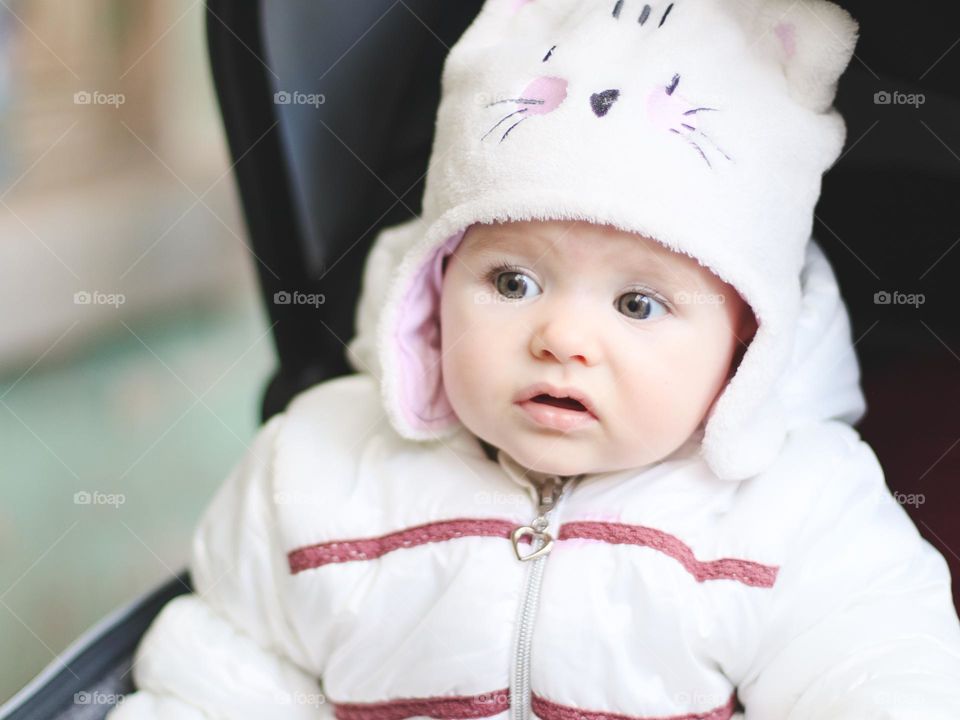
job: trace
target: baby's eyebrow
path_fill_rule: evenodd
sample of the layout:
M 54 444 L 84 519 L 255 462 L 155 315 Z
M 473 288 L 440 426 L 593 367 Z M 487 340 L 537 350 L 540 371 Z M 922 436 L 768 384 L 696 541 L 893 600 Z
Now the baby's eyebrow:
M 654 250 L 644 252 L 632 253 L 618 265 L 622 274 L 629 279 L 648 280 L 654 282 L 665 290 L 678 290 L 691 286 L 692 281 L 689 272 L 684 269 L 671 267 L 669 261 L 658 256 Z M 547 252 L 551 243 L 549 238 L 534 234 L 522 236 L 522 240 L 516 235 L 508 233 L 497 233 L 482 238 L 473 244 L 471 250 L 486 255 L 505 252 L 538 260 Z
M 663 255 L 670 250 L 660 250 L 646 249 L 640 253 L 634 253 L 622 263 L 623 271 L 625 275 L 648 277 L 656 280 L 664 286 L 673 290 L 687 289 L 697 287 L 701 284 L 700 278 L 687 267 L 681 265 L 674 254 Z
M 655 256 L 651 256 L 640 263 L 633 263 L 625 267 L 624 273 L 633 276 L 638 276 L 655 280 L 660 284 L 671 289 L 686 287 L 690 281 L 687 273 L 681 270 L 671 268 L 666 262 L 659 259 Z
M 521 240 L 515 235 L 498 233 L 485 236 L 471 244 L 470 249 L 475 251 L 484 252 L 500 249 L 517 253 L 521 253 L 530 249 L 526 240 L 529 236 Z M 546 248 L 540 247 L 541 252 Z

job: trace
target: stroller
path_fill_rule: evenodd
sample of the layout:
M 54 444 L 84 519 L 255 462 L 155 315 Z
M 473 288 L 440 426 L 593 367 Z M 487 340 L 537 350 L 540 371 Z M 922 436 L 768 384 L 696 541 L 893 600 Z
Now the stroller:
M 351 372 L 344 345 L 354 334 L 354 310 L 367 251 L 380 230 L 419 213 L 445 54 L 477 14 L 483 0 L 365 0 L 348 4 L 334 0 L 207 0 L 207 34 L 211 64 L 262 290 L 271 317 L 280 365 L 267 387 L 262 403 L 262 420 L 282 410 L 295 394 L 316 383 Z M 954 408 L 960 406 L 960 300 L 948 290 L 950 278 L 960 278 L 960 243 L 953 208 L 960 186 L 960 97 L 954 81 L 960 60 L 949 23 L 929 23 L 936 6 L 925 0 L 908 15 L 897 14 L 895 6 L 861 0 L 838 0 L 860 23 L 862 36 L 855 59 L 841 81 L 836 104 L 848 123 L 847 149 L 825 178 L 814 231 L 835 269 L 852 318 L 869 412 L 858 428 L 877 453 L 896 498 L 901 498 L 923 535 L 947 558 L 954 580 L 954 598 L 960 597 L 960 532 L 951 515 L 960 502 L 960 422 Z M 102 719 L 113 704 L 97 700 L 132 693 L 131 659 L 143 633 L 169 599 L 192 590 L 188 571 L 102 620 L 1 709 L 0 720 Z M 321 293 L 338 301 L 316 307 L 277 300 L 292 292 Z M 896 293 L 924 297 L 922 306 L 898 303 Z

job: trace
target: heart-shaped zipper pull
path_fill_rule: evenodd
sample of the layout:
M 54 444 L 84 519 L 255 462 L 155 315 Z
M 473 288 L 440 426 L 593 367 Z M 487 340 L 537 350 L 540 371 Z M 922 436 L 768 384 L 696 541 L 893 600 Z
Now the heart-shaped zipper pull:
M 554 542 L 552 537 L 549 533 L 530 526 L 522 526 L 515 529 L 512 534 L 512 542 L 514 552 L 518 560 L 523 561 L 531 560 L 545 555 L 549 553 Z M 527 555 L 522 555 L 519 548 L 520 539 L 529 534 L 532 539 L 540 538 L 545 542 L 539 549 Z

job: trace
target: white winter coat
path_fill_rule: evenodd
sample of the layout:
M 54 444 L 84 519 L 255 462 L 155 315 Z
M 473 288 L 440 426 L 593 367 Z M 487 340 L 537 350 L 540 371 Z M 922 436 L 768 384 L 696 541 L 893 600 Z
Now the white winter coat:
M 338 718 L 342 720 L 398 720 L 415 717 L 462 718 L 533 716 L 547 720 L 601 719 L 894 720 L 955 720 L 960 717 L 960 630 L 945 559 L 921 535 L 886 486 L 877 458 L 848 422 L 864 411 L 847 319 L 830 267 L 814 244 L 807 258 L 802 314 L 789 374 L 778 393 L 794 423 L 776 460 L 764 473 L 740 482 L 718 482 L 704 462 L 695 436 L 672 456 L 643 470 L 593 474 L 567 480 L 548 517 L 553 549 L 535 560 L 517 560 L 510 537 L 537 516 L 537 486 L 551 478 L 525 471 L 502 451 L 494 462 L 465 428 L 439 443 L 416 443 L 399 437 L 387 422 L 376 379 L 363 372 L 315 385 L 295 398 L 285 412 L 268 421 L 207 510 L 195 536 L 191 567 L 196 592 L 173 599 L 161 612 L 138 649 L 133 675 L 140 689 L 109 716 L 111 720 L 167 718 Z M 522 556 L 535 545 L 519 542 Z

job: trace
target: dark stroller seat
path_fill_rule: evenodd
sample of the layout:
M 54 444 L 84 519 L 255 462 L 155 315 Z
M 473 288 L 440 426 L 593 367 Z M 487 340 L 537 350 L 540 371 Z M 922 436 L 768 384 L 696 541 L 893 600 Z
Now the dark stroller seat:
M 304 387 L 352 371 L 345 359 L 345 344 L 354 336 L 353 315 L 367 250 L 379 231 L 419 213 L 444 56 L 478 11 L 482 0 L 369 0 L 348 4 L 334 0 L 207 0 L 207 30 L 211 63 L 263 295 L 268 308 L 280 363 L 263 396 L 262 419 L 268 419 Z M 837 103 L 849 126 L 846 152 L 825 178 L 814 232 L 834 266 L 851 313 L 869 410 L 859 429 L 877 452 L 892 490 L 926 502 L 905 505 L 924 536 L 946 556 L 953 574 L 955 598 L 960 590 L 960 530 L 949 516 L 960 503 L 960 421 L 960 331 L 955 320 L 960 304 L 949 283 L 960 277 L 960 242 L 952 208 L 960 186 L 960 99 L 955 81 L 960 53 L 950 54 L 952 25 L 929 23 L 935 6 L 925 0 L 908 15 L 898 14 L 896 7 L 856 0 L 838 0 L 860 21 L 862 34 L 856 57 L 841 81 Z M 102 719 L 113 703 L 90 700 L 132 693 L 131 658 L 142 634 L 169 599 L 192 590 L 187 571 L 100 622 L 0 711 L 0 720 Z M 927 301 L 919 309 L 876 301 L 877 292 L 923 293 Z M 921 108 L 874 102 L 880 91 L 925 94 Z M 322 293 L 328 300 L 319 307 L 281 302 L 282 292 Z M 899 38 L 894 52 L 888 39 Z

